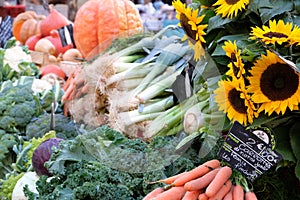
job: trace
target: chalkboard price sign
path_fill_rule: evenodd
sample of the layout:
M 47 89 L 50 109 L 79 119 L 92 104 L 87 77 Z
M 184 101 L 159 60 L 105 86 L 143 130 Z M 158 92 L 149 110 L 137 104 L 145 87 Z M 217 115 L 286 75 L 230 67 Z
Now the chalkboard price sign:
M 253 181 L 261 175 L 268 170 L 282 159 L 282 157 L 279 153 L 272 149 L 272 144 L 266 142 L 270 141 L 269 134 L 268 134 L 262 130 L 251 131 L 247 130 L 238 122 L 234 122 L 234 123 L 226 137 L 223 145 L 218 154 L 218 155 L 223 161 L 228 163 L 234 168 L 242 173 L 248 180 Z

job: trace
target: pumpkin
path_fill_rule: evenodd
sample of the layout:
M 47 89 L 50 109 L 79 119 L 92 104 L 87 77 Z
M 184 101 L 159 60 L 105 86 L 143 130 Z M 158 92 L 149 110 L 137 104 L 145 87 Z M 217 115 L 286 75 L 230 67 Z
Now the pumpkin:
M 107 49 L 111 44 L 114 39 L 120 37 L 127 37 L 139 33 L 143 31 L 143 25 L 141 17 L 135 5 L 132 1 L 128 0 L 89 0 L 82 5 L 78 10 L 75 17 L 74 24 L 74 28 L 73 35 L 76 47 L 82 54 L 84 58 L 88 59 L 93 57 Z
M 21 13 L 14 19 L 12 27 L 12 31 L 14 36 L 21 44 L 25 44 L 26 40 L 30 37 L 34 35 L 40 34 L 40 26 L 41 22 L 47 17 L 44 15 L 39 15 L 37 14 L 33 11 L 27 11 L 22 13 Z
M 40 31 L 43 37 L 48 36 L 50 35 L 52 30 L 56 30 L 65 26 L 71 23 L 68 19 L 54 8 L 53 5 L 49 5 L 49 9 L 50 9 L 49 13 L 46 17 L 41 24 L 40 29 Z

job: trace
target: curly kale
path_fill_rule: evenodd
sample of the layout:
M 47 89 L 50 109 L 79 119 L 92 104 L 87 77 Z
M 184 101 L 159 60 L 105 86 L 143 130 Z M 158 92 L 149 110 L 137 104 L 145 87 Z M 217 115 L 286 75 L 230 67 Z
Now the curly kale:
M 27 124 L 26 129 L 26 135 L 28 139 L 41 137 L 46 133 L 50 131 L 50 114 L 45 112 L 37 117 L 35 117 Z M 56 133 L 56 137 L 62 138 L 65 139 L 70 139 L 76 137 L 78 134 L 77 128 L 75 122 L 70 119 L 62 114 L 58 113 L 59 114 L 55 114 L 55 125 L 54 129 Z
M 39 193 L 38 199 L 48 200 L 53 199 L 59 200 L 62 199 L 78 200 L 89 199 L 101 200 L 122 199 L 131 200 L 142 199 L 144 195 L 159 185 L 162 186 L 161 183 L 152 185 L 147 190 L 147 186 L 143 184 L 145 181 L 145 174 L 130 174 L 112 169 L 98 162 L 89 162 L 84 160 L 79 162 L 72 162 L 67 165 L 67 171 L 66 175 L 55 176 L 49 181 L 43 177 L 38 180 L 37 185 L 37 189 Z M 148 177 L 153 177 L 153 179 L 158 180 L 161 174 L 156 172 L 150 172 L 152 173 L 147 173 Z
M 142 200 L 144 196 L 158 186 L 163 186 L 163 183 L 149 184 L 149 183 L 193 168 L 198 164 L 197 153 L 192 149 L 175 156 L 171 154 L 178 143 L 178 138 L 173 136 L 167 137 L 157 137 L 150 142 L 146 142 L 139 139 L 130 139 L 118 132 L 106 126 L 102 126 L 94 130 L 83 134 L 71 140 L 65 140 L 61 142 L 59 147 L 53 151 L 50 159 L 45 165 L 54 176 L 50 181 L 46 181 L 46 178 L 40 178 L 37 184 L 37 189 L 39 193 L 38 199 L 48 200 L 73 199 L 79 200 L 90 199 L 100 200 L 121 199 L 131 200 L 130 199 Z M 167 158 L 167 162 L 162 160 Z M 103 155 L 102 159 L 99 155 Z

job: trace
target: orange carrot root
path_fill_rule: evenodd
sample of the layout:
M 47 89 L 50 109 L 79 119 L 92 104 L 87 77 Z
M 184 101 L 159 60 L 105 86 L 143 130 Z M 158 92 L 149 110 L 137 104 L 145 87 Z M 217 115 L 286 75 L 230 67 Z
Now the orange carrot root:
M 256 194 L 252 191 L 249 191 L 245 193 L 245 200 L 257 200 Z
M 235 186 L 234 184 L 232 193 L 233 195 L 233 200 L 244 200 L 244 190 L 242 186 L 238 184 L 236 185 Z
M 221 188 L 229 179 L 232 174 L 232 169 L 230 167 L 226 166 L 223 167 L 222 166 L 218 172 L 215 177 L 207 187 L 205 192 L 208 197 L 211 197 L 217 194 L 217 193 Z
M 178 174 L 177 174 L 173 176 L 162 179 L 157 181 L 151 182 L 150 183 L 150 184 L 157 183 L 161 182 L 167 184 L 171 184 L 178 178 L 187 173 L 188 172 L 183 172 Z
M 159 187 L 153 190 L 144 197 L 143 200 L 150 200 L 159 194 L 160 194 L 165 191 L 164 190 L 162 187 Z
M 223 200 L 233 200 L 233 186 L 232 186 L 229 192 L 224 196 Z
M 186 192 L 182 186 L 180 187 L 172 187 L 169 189 L 165 191 L 160 194 L 159 194 L 155 197 L 151 199 L 153 200 L 181 200 L 185 193 Z
M 191 170 L 186 173 L 186 174 L 181 177 L 180 177 L 174 181 L 173 185 L 176 186 L 182 186 L 189 181 L 190 181 L 194 179 L 198 178 L 204 175 L 212 170 L 217 168 L 220 166 L 220 162 L 216 159 L 212 159 L 214 160 L 210 160 Z
M 190 181 L 184 184 L 184 186 L 185 190 L 189 191 L 198 190 L 202 189 L 208 186 L 215 177 L 217 173 L 219 170 L 219 168 L 217 168 L 200 177 L 196 179 Z
M 197 200 L 199 195 L 199 194 L 203 192 L 202 190 L 199 190 L 195 191 L 187 191 L 181 200 Z
M 208 200 L 209 198 L 205 193 L 201 193 L 200 195 L 199 193 L 198 200 Z
M 209 198 L 209 200 L 222 200 L 228 192 L 230 192 L 232 186 L 232 182 L 229 180 L 226 181 L 226 182 L 215 195 Z

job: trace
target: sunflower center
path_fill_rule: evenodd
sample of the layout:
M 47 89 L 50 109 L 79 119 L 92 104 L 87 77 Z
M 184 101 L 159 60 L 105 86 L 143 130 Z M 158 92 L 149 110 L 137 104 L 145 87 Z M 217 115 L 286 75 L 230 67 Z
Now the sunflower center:
M 272 101 L 285 100 L 289 98 L 295 94 L 298 89 L 299 82 L 299 78 L 297 74 L 295 72 L 289 65 L 280 63 L 274 63 L 276 64 L 271 64 L 262 74 L 260 81 L 260 85 L 262 93 Z
M 237 61 L 236 54 L 235 53 L 231 53 L 231 62 L 236 62 Z
M 241 92 L 236 90 L 237 89 L 234 89 L 230 90 L 228 94 L 228 98 L 230 102 L 230 103 L 235 110 L 239 113 L 246 114 L 247 112 L 247 107 L 245 106 L 244 99 L 241 99 L 240 96 Z
M 231 61 L 233 69 L 233 74 L 234 72 L 235 77 L 237 77 L 239 70 L 239 68 L 235 65 L 234 61 L 235 63 L 237 61 L 236 54 L 235 53 L 231 53 Z
M 191 38 L 191 42 L 194 44 L 196 41 L 196 37 L 197 31 L 191 29 L 191 25 L 187 23 L 189 22 L 189 20 L 186 15 L 182 13 L 180 16 L 180 23 L 184 31 L 189 38 Z
M 227 4 L 232 5 L 234 5 L 240 1 L 238 0 L 225 0 Z
M 275 37 L 276 38 L 288 38 L 288 36 L 282 33 L 274 32 L 269 32 L 262 35 L 269 38 Z

